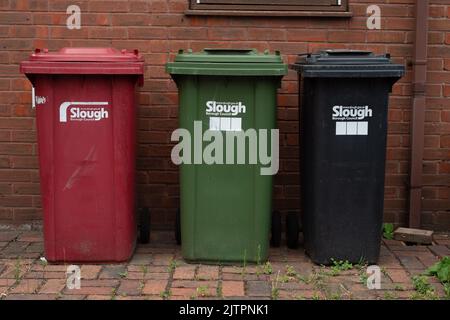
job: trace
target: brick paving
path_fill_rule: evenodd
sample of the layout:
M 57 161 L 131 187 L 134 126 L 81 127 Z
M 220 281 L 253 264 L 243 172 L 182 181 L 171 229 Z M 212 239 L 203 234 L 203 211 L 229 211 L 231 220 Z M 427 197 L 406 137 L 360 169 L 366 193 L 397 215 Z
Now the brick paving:
M 170 235 L 163 232 L 151 235 L 159 240 L 147 245 L 138 245 L 135 254 L 129 262 L 120 264 L 81 264 L 81 289 L 69 289 L 66 285 L 66 265 L 49 264 L 40 259 L 43 255 L 43 241 L 41 232 L 21 231 L 0 231 L 0 299 L 9 300 L 56 300 L 86 299 L 91 300 L 130 300 L 205 299 L 353 299 L 446 299 L 444 288 L 436 278 L 429 277 L 428 282 L 434 289 L 433 294 L 423 295 L 415 290 L 412 277 L 420 274 L 442 257 L 450 254 L 450 234 L 439 234 L 435 238 L 432 246 L 408 246 L 401 242 L 393 240 L 383 240 L 379 265 L 382 274 L 380 290 L 369 290 L 365 284 L 367 277 L 365 266 L 352 266 L 351 270 L 314 265 L 301 248 L 297 250 L 290 250 L 284 247 L 278 248 L 271 248 L 269 262 L 259 265 L 234 265 L 218 266 L 186 263 L 181 256 L 180 248 L 170 241 Z

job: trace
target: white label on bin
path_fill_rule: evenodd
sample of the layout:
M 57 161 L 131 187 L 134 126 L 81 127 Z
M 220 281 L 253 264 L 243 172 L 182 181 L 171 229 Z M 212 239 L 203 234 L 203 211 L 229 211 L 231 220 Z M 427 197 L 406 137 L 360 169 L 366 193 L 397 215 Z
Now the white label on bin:
M 242 101 L 232 102 L 208 101 L 206 103 L 206 115 L 210 117 L 210 121 L 209 130 L 214 131 L 242 131 L 242 117 L 237 117 L 241 114 L 245 114 L 247 107 Z
M 210 123 L 209 130 L 214 131 L 242 131 L 242 120 L 241 118 L 221 117 L 210 117 Z
M 360 135 L 368 135 L 368 121 L 360 121 L 372 117 L 373 113 L 372 109 L 367 106 L 343 106 L 337 105 L 332 108 L 332 120 L 336 121 L 336 135 L 345 135 L 349 136 Z
M 243 113 L 245 114 L 246 112 L 246 107 L 241 101 L 235 102 L 225 102 L 211 101 L 207 101 L 206 104 L 206 115 L 215 116 L 236 116 Z
M 108 106 L 109 102 L 64 102 L 60 105 L 59 112 L 59 118 L 60 122 L 77 121 L 99 121 L 103 119 L 107 119 L 109 117 L 109 113 L 104 106 Z
M 45 104 L 47 102 L 47 98 L 44 96 L 42 96 L 36 95 L 36 91 L 34 87 L 32 87 L 32 108 L 36 108 L 36 106 L 43 104 Z

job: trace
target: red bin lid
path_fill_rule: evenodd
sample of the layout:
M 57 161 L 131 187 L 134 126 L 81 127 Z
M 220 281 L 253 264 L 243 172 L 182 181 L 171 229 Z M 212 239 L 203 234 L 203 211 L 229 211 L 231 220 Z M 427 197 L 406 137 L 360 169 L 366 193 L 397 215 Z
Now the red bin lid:
M 130 52 L 126 50 L 120 51 L 114 48 L 90 48 L 80 47 L 76 48 L 70 47 L 65 47 L 56 52 L 50 52 L 46 49 L 42 50 L 38 49 L 30 56 L 30 61 L 62 62 L 124 62 L 143 61 L 137 50 Z
M 137 50 L 130 51 L 111 48 L 73 48 L 67 47 L 55 52 L 50 52 L 46 49 L 42 50 L 36 49 L 29 59 L 21 62 L 20 67 L 20 71 L 25 74 L 31 79 L 32 75 L 37 74 L 76 74 L 97 75 L 101 74 L 108 75 L 139 75 L 139 84 L 143 84 L 144 64 L 144 60 Z

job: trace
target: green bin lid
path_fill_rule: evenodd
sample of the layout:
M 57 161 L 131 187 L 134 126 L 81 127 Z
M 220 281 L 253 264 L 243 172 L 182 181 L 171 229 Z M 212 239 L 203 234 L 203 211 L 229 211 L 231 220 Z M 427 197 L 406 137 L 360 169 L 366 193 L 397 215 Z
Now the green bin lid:
M 186 51 L 180 50 L 174 61 L 166 65 L 167 72 L 174 75 L 224 75 L 247 76 L 282 76 L 287 74 L 287 65 L 284 64 L 280 53 L 270 54 L 268 51 L 261 53 L 254 49 L 233 49 L 207 48 L 199 52 L 195 53 L 191 51 Z
M 403 76 L 406 68 L 402 65 L 392 63 L 389 54 L 383 55 L 376 55 L 370 51 L 354 50 L 326 50 L 313 54 L 300 55 L 299 60 L 294 64 L 289 67 L 298 71 L 304 77 L 318 78 L 323 77 L 362 78 L 366 77 L 371 78 L 376 77 L 399 78 Z

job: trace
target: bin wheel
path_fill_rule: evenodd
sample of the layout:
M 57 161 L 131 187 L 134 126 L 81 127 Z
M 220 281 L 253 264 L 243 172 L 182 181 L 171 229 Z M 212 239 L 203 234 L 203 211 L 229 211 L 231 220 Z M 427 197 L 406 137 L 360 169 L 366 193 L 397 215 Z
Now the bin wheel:
M 291 249 L 295 249 L 298 247 L 299 235 L 299 226 L 298 217 L 296 213 L 290 213 L 286 214 L 286 237 L 287 247 Z
M 150 224 L 151 226 L 150 217 L 150 211 L 147 207 L 140 209 L 140 214 L 139 235 L 139 242 L 143 244 L 145 244 L 149 243 L 150 239 Z
M 181 245 L 181 218 L 180 209 L 178 209 L 176 213 L 175 222 L 175 237 L 177 245 Z
M 280 247 L 281 243 L 281 216 L 280 212 L 276 211 L 275 210 L 272 214 L 271 236 L 271 243 L 272 247 Z

